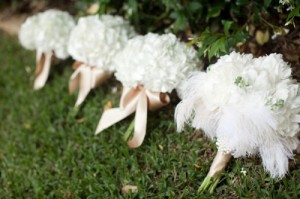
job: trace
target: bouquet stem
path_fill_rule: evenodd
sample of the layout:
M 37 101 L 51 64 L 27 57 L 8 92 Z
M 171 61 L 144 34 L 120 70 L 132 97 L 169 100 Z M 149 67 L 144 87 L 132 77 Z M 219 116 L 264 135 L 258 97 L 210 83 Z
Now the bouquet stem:
M 124 141 L 126 141 L 127 142 L 132 134 L 134 127 L 135 123 L 135 119 L 133 119 L 133 120 L 130 124 L 125 133 L 123 137 Z
M 210 168 L 209 172 L 202 183 L 198 190 L 198 193 L 202 193 L 207 190 L 210 192 L 208 193 L 213 193 L 214 190 L 219 182 L 221 178 L 221 174 L 224 170 L 230 160 L 232 156 L 228 153 L 224 153 L 223 151 L 218 151 L 216 156 Z
M 73 107 L 70 111 L 68 115 L 68 117 L 73 118 L 74 119 L 77 115 L 80 109 L 79 105 L 78 107 Z

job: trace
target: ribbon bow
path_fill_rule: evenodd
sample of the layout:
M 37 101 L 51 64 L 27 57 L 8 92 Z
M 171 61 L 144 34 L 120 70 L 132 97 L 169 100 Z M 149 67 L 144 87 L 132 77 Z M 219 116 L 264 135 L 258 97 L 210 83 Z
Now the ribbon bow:
M 51 52 L 43 52 L 39 50 L 37 50 L 36 63 L 35 75 L 34 88 L 36 90 L 43 88 L 48 78 L 51 64 L 51 60 L 53 53 Z
M 136 112 L 135 117 L 134 131 L 133 138 L 127 142 L 130 148 L 135 148 L 139 147 L 142 143 L 144 139 L 146 133 L 147 115 L 147 110 L 155 110 L 163 106 L 167 105 L 170 101 L 168 94 L 164 93 L 156 92 L 152 92 L 146 89 L 142 86 L 138 86 L 137 88 L 131 88 L 125 87 L 123 90 L 120 102 L 120 107 L 111 109 L 104 111 L 98 125 L 96 130 L 96 134 L 100 133 L 100 132 L 118 122 L 127 117 L 134 112 Z
M 83 102 L 90 91 L 92 89 L 96 87 L 102 83 L 106 80 L 111 76 L 111 73 L 96 67 L 92 67 L 86 64 L 81 64 L 74 72 L 71 76 L 69 82 L 69 94 L 73 94 L 75 90 L 79 89 L 79 92 L 77 100 L 74 106 L 78 106 Z

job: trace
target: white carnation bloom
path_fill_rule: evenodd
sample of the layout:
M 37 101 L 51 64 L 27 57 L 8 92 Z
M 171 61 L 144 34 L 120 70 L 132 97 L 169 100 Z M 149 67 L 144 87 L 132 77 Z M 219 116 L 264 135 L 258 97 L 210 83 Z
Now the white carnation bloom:
M 21 25 L 19 35 L 19 39 L 22 46 L 27 49 L 31 50 L 35 50 L 37 45 L 36 44 L 36 37 L 39 31 L 40 31 L 39 26 L 39 19 L 37 15 L 33 15 L 35 16 L 28 17 L 25 22 Z
M 127 45 L 125 47 L 121 52 L 117 54 L 114 64 L 116 67 L 116 71 L 115 76 L 121 81 L 124 86 L 131 87 L 135 87 L 138 85 L 142 85 L 146 88 L 154 92 L 170 92 L 175 88 L 180 85 L 181 81 L 185 79 L 191 71 L 195 70 L 197 66 L 199 66 L 200 62 L 194 49 L 181 42 L 172 34 L 157 35 L 159 34 L 148 33 L 146 36 L 138 36 L 128 41 Z
M 234 157 L 246 156 L 259 153 L 262 158 L 265 169 L 270 172 L 273 177 L 277 176 L 282 177 L 288 171 L 288 158 L 292 158 L 292 152 L 297 146 L 298 139 L 296 135 L 299 130 L 300 114 L 300 107 L 299 84 L 291 79 L 291 67 L 285 62 L 284 62 L 281 55 L 275 54 L 258 58 L 253 58 L 252 55 L 243 55 L 234 52 L 229 55 L 221 57 L 216 64 L 211 65 L 206 73 L 202 72 L 196 74 L 189 79 L 187 84 L 187 88 L 184 94 L 183 99 L 176 109 L 176 119 L 178 124 L 178 128 L 181 129 L 186 121 L 191 121 L 192 126 L 198 129 L 203 129 L 208 136 L 213 139 L 217 139 L 219 148 L 229 150 Z
M 57 10 L 51 9 L 28 18 L 22 25 L 20 30 L 19 37 L 21 43 L 24 47 L 32 50 L 34 49 L 38 50 L 42 52 L 49 52 L 53 51 L 56 57 L 63 59 L 68 58 L 67 46 L 69 38 L 70 32 L 75 25 L 74 19 L 66 12 L 61 11 Z
M 85 63 L 89 65 L 99 67 L 105 70 L 113 71 L 114 69 L 112 66 L 111 62 L 117 52 L 121 50 L 124 46 L 128 39 L 135 35 L 134 29 L 129 25 L 129 23 L 122 18 L 117 16 L 104 15 L 100 17 L 97 15 L 94 16 L 82 17 L 79 20 L 78 24 L 71 33 L 70 40 L 68 47 L 68 51 L 73 58 L 77 60 Z

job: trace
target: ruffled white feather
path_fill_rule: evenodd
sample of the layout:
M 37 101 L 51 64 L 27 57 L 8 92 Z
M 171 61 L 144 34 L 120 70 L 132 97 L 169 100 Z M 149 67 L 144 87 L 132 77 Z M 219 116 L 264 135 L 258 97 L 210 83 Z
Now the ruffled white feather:
M 118 52 L 124 47 L 129 38 L 133 37 L 136 34 L 132 26 L 130 26 L 129 22 L 118 16 L 103 15 L 100 17 L 97 15 L 93 16 L 81 17 L 77 25 L 73 30 L 70 37 L 70 41 L 68 46 L 68 50 L 70 54 L 74 59 L 85 63 L 92 66 L 99 67 L 104 70 L 114 71 L 114 69 L 111 63 L 112 60 L 116 54 Z
M 189 123 L 195 128 L 204 130 L 207 136 L 213 139 L 217 138 L 217 144 L 219 149 L 231 153 L 234 157 L 238 157 L 259 154 L 263 161 L 264 168 L 270 173 L 272 177 L 283 177 L 288 170 L 288 159 L 293 157 L 292 151 L 297 147 L 298 141 L 296 136 L 299 129 L 300 116 L 299 114 L 300 108 L 299 85 L 295 81 L 291 79 L 291 70 L 288 64 L 282 60 L 282 55 L 274 54 L 258 58 L 253 58 L 252 55 L 247 55 L 233 52 L 229 55 L 223 56 L 214 64 L 209 67 L 207 72 L 200 72 L 195 74 L 187 81 L 183 99 L 176 109 L 175 117 L 179 131 L 183 129 L 185 123 Z
M 125 47 L 116 57 L 114 64 L 116 67 L 116 71 L 115 75 L 117 79 L 121 81 L 124 86 L 131 87 L 135 87 L 138 85 L 142 85 L 146 88 L 154 92 L 170 92 L 175 88 L 180 85 L 181 81 L 185 79 L 190 73 L 198 67 L 201 69 L 202 65 L 198 58 L 194 49 L 181 42 L 172 34 L 168 34 L 160 35 L 152 33 L 149 33 L 144 36 L 138 36 L 128 41 L 127 45 Z
M 67 45 L 69 40 L 69 36 L 72 29 L 75 25 L 74 19 L 67 12 L 51 9 L 46 11 L 27 18 L 25 22 L 21 26 L 19 34 L 19 39 L 21 44 L 26 48 L 32 50 L 36 49 L 42 52 L 49 52 L 53 51 L 56 57 L 63 59 L 67 58 L 69 55 L 67 51 Z

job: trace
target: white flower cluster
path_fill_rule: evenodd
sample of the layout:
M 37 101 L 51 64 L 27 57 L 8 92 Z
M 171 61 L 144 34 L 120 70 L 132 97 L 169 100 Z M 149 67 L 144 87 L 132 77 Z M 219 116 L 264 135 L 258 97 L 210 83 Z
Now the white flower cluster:
M 192 47 L 188 47 L 186 44 L 182 43 L 172 34 L 168 34 L 160 35 L 152 33 L 149 33 L 144 36 L 138 36 L 128 41 L 127 45 L 125 47 L 116 57 L 113 64 L 116 66 L 116 71 L 115 75 L 117 79 L 121 81 L 124 86 L 131 87 L 135 87 L 142 84 L 145 88 L 155 92 L 170 92 L 180 84 L 188 76 L 191 71 L 195 70 L 197 66 L 201 66 L 201 62 L 197 58 L 196 52 Z
M 72 30 L 68 47 L 68 51 L 75 60 L 83 62 L 92 66 L 99 67 L 103 69 L 112 71 L 113 69 L 111 65 L 111 62 L 117 52 L 119 52 L 125 45 L 129 38 L 133 37 L 135 34 L 135 32 L 131 25 L 121 17 L 117 16 L 104 15 L 100 17 L 97 15 L 93 16 L 81 17 L 76 27 Z
M 279 4 L 281 4 L 283 6 L 287 6 L 287 9 L 285 10 L 289 11 L 293 10 L 295 8 L 293 4 L 294 2 L 290 0 L 279 0 Z
M 54 51 L 55 55 L 59 58 L 64 59 L 68 57 L 67 46 L 69 40 L 69 36 L 72 29 L 75 25 L 75 20 L 66 12 L 52 9 L 46 11 L 42 13 L 37 14 L 28 18 L 22 25 L 19 34 L 19 39 L 22 45 L 26 48 L 32 50 L 36 49 L 42 52 L 49 52 Z
M 291 79 L 291 69 L 289 65 L 283 61 L 282 56 L 278 54 L 273 54 L 258 58 L 253 58 L 252 55 L 245 55 L 233 52 L 230 55 L 224 56 L 219 59 L 216 64 L 211 65 L 206 73 L 202 72 L 191 77 L 187 83 L 186 90 L 183 97 L 183 101 L 177 106 L 175 117 L 177 121 L 179 130 L 183 128 L 185 122 L 191 121 L 193 127 L 204 130 L 209 137 L 217 139 L 219 148 L 229 150 L 233 156 L 237 157 L 250 155 L 259 153 L 262 158 L 265 169 L 270 172 L 273 177 L 280 177 L 284 176 L 288 169 L 288 158 L 292 158 L 292 152 L 297 146 L 298 141 L 296 135 L 299 130 L 300 114 L 299 116 L 300 107 L 299 84 L 295 81 Z

